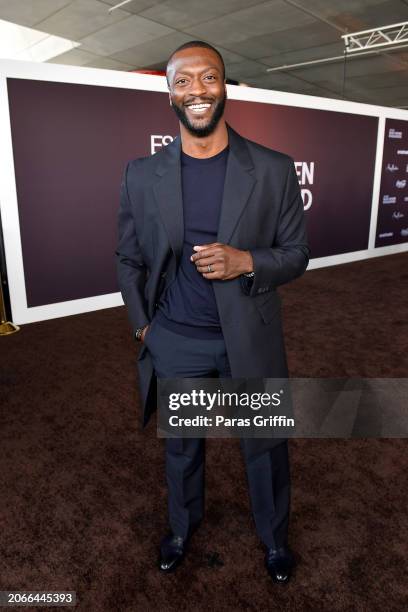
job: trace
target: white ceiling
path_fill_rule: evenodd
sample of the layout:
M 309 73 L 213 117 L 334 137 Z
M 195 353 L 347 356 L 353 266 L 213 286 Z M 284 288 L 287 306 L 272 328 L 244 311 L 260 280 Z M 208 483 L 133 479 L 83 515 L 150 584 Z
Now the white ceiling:
M 55 63 L 97 67 L 125 71 L 138 68 L 164 68 L 169 54 L 178 46 L 186 41 L 199 39 L 208 41 L 219 49 L 225 60 L 228 77 L 258 87 L 337 98 L 342 98 L 343 61 L 269 73 L 266 68 L 340 55 L 343 51 L 342 34 L 404 21 L 408 21 L 408 0 L 213 0 L 135 0 L 109 13 L 109 9 L 120 0 L 0 0 L 0 18 L 80 43 L 79 47 L 50 60 Z M 347 60 L 345 97 L 352 100 L 395 106 L 408 106 L 408 48 Z

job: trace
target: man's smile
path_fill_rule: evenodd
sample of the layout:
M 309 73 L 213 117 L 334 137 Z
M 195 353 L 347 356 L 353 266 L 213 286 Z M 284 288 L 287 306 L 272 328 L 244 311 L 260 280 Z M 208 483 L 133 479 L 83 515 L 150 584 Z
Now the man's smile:
M 187 107 L 189 111 L 193 112 L 195 114 L 202 114 L 206 112 L 211 106 L 211 104 L 199 104 L 195 105 L 190 105 Z
M 190 103 L 185 105 L 188 111 L 195 115 L 201 115 L 205 114 L 211 107 L 213 105 L 209 102 L 204 102 L 200 103 Z

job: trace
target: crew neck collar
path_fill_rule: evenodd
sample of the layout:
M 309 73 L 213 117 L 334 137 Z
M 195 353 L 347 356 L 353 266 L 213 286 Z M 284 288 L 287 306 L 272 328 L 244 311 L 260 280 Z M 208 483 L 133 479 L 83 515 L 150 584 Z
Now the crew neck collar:
M 181 157 L 183 162 L 189 163 L 194 164 L 192 163 L 203 164 L 211 163 L 217 161 L 227 155 L 229 148 L 228 143 L 225 148 L 218 153 L 210 157 L 205 158 L 201 158 L 188 155 L 181 149 Z

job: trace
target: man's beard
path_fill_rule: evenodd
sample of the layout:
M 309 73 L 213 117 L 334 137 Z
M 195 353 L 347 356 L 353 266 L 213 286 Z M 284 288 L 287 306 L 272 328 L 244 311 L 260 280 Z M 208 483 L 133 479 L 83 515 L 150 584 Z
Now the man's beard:
M 201 127 L 197 127 L 191 123 L 188 117 L 184 106 L 180 107 L 173 102 L 172 101 L 172 106 L 179 120 L 192 135 L 199 137 L 205 137 L 210 135 L 214 131 L 224 112 L 226 100 L 225 93 L 222 98 L 216 104 L 211 118 L 208 124 Z

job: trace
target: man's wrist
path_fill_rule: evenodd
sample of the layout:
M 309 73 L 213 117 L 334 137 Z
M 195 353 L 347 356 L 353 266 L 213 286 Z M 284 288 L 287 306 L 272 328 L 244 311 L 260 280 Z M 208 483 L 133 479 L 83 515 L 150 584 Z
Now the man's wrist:
M 135 332 L 135 338 L 137 341 L 141 341 L 142 339 L 144 330 L 149 326 L 147 325 L 144 326 L 136 329 Z
M 255 275 L 252 256 L 249 250 L 248 251 L 244 251 L 245 255 L 244 268 L 244 272 L 243 270 L 242 274 L 247 277 L 252 277 Z

